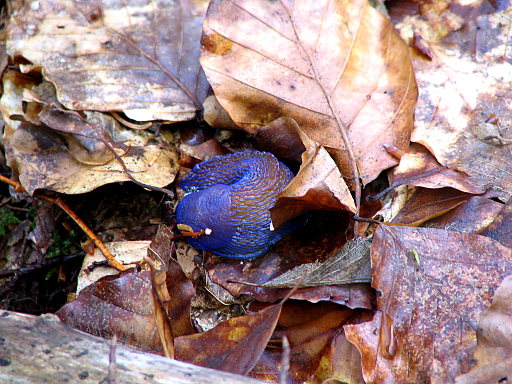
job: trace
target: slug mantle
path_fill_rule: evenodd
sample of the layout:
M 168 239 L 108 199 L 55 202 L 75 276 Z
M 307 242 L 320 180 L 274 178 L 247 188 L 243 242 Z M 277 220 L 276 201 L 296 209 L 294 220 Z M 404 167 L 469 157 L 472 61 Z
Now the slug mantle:
M 182 228 L 187 226 L 202 235 L 187 238 L 190 245 L 200 250 L 209 250 L 220 256 L 235 258 L 253 258 L 263 254 L 282 237 L 297 226 L 298 222 L 288 223 L 275 230 L 271 226 L 270 208 L 275 204 L 278 195 L 292 179 L 294 175 L 288 168 L 270 153 L 255 151 L 247 151 L 216 157 L 196 165 L 193 169 L 179 184 L 187 193 L 177 206 L 176 213 L 178 224 Z

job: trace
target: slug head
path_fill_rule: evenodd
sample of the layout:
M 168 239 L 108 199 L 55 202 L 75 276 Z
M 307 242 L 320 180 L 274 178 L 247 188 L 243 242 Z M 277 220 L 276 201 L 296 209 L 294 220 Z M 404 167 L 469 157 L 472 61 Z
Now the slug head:
M 231 240 L 233 233 L 233 225 L 231 219 L 230 206 L 231 202 L 229 185 L 216 185 L 206 189 L 188 194 L 178 203 L 176 210 L 176 216 L 178 224 L 182 224 L 190 226 L 194 232 L 210 229 L 212 232 L 208 235 L 202 235 L 196 238 L 189 238 L 188 241 L 190 245 L 199 250 L 213 250 L 221 248 L 227 245 Z

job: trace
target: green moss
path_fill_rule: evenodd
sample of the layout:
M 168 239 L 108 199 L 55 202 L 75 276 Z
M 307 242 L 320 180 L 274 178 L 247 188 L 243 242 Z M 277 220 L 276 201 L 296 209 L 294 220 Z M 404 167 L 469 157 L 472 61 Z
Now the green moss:
M 62 255 L 66 255 L 74 252 L 75 245 L 77 242 L 77 235 L 74 230 L 73 230 L 68 233 L 66 237 L 61 236 L 58 232 L 54 233 L 53 237 L 53 243 L 48 250 L 45 256 L 47 258 L 53 258 Z
M 0 237 L 2 237 L 6 235 L 11 229 L 12 231 L 12 227 L 20 223 L 22 221 L 21 220 L 17 218 L 13 212 L 7 208 L 3 207 L 1 208 L 0 209 Z

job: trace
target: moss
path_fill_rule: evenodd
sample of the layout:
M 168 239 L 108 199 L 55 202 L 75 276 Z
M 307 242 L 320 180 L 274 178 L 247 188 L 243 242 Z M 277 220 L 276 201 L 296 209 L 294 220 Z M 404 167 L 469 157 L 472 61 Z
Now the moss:
M 1 208 L 0 209 L 0 237 L 4 236 L 12 230 L 14 226 L 20 223 L 22 221 L 17 217 L 16 217 L 14 213 L 10 210 L 7 208 L 3 207 Z

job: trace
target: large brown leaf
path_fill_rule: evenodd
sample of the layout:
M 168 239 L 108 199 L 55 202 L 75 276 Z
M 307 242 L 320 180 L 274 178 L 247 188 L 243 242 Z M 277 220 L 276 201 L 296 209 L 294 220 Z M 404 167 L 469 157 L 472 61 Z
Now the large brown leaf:
M 191 119 L 200 108 L 208 86 L 199 64 L 199 41 L 202 21 L 206 5 L 205 1 L 178 1 L 160 0 L 148 3 L 131 0 L 122 2 L 94 0 L 78 4 L 66 1 L 39 1 L 36 6 L 29 4 L 13 14 L 8 27 L 7 51 L 10 56 L 20 56 L 43 68 L 45 77 L 56 84 L 60 100 L 67 108 L 78 110 L 123 111 L 134 120 L 147 120 L 160 119 L 178 121 Z
M 475 340 L 478 314 L 490 304 L 494 292 L 503 278 L 512 272 L 512 251 L 489 238 L 471 234 L 463 234 L 437 229 L 381 226 L 375 234 L 372 251 L 373 285 L 377 292 L 377 308 L 383 312 L 378 312 L 371 323 L 346 327 L 347 336 L 363 354 L 364 374 L 367 382 L 388 382 L 394 377 L 405 383 L 436 382 L 433 377 L 445 383 L 452 382 L 456 376 L 469 370 L 474 363 L 471 357 L 476 345 Z
M 388 19 L 369 5 L 366 0 L 352 1 L 283 1 L 213 0 L 210 5 L 204 25 L 201 63 L 219 101 L 236 123 L 251 132 L 271 121 L 283 116 L 292 117 L 312 140 L 327 148 L 335 156 L 343 176 L 350 177 L 354 169 L 343 138 L 343 130 L 348 128 L 348 139 L 363 182 L 367 183 L 372 180 L 384 169 L 396 164 L 396 160 L 381 147 L 385 143 L 404 148 L 408 145 L 417 93 L 416 85 L 406 46 L 396 33 Z

